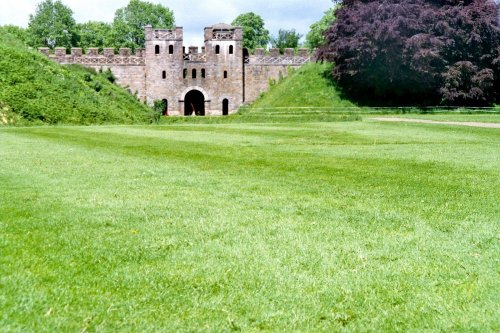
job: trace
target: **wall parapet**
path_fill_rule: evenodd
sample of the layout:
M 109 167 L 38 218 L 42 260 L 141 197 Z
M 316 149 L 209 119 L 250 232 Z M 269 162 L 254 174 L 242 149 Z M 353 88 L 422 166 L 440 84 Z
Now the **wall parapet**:
M 296 55 L 295 50 L 291 48 L 284 49 L 284 55 L 280 54 L 279 49 L 274 48 L 270 49 L 268 54 L 266 54 L 264 49 L 259 49 L 259 48 L 255 50 L 255 54 L 249 56 L 249 60 L 247 63 L 251 65 L 266 65 L 271 66 L 282 65 L 297 66 L 301 66 L 309 62 L 313 61 L 314 57 L 314 53 L 309 53 L 308 49 L 299 48 Z
M 199 53 L 199 48 L 195 46 L 190 46 L 188 49 L 188 53 L 183 54 L 183 60 L 189 62 L 207 62 L 207 55 L 205 49 L 205 47 L 202 47 L 202 51 L 203 52 Z
M 119 53 L 115 54 L 115 48 L 105 48 L 101 54 L 98 48 L 88 48 L 85 54 L 81 48 L 71 48 L 71 54 L 68 55 L 65 48 L 55 48 L 54 53 L 51 53 L 49 48 L 39 48 L 38 50 L 52 60 L 62 64 L 77 64 L 93 66 L 105 65 L 124 66 L 144 66 L 145 64 L 144 49 L 137 49 L 134 55 L 129 48 L 120 48 Z
M 155 29 L 151 25 L 145 26 L 145 41 L 183 41 L 183 27 L 177 27 L 174 29 Z

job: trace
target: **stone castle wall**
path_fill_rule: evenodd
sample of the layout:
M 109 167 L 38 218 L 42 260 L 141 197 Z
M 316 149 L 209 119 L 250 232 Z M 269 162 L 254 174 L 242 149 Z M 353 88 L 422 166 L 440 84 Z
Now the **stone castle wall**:
M 290 68 L 298 68 L 311 61 L 312 57 L 309 53 L 307 49 L 299 49 L 297 56 L 294 49 L 286 49 L 283 55 L 280 54 L 278 49 L 270 49 L 269 54 L 265 54 L 264 49 L 256 49 L 255 54 L 250 56 L 245 66 L 245 102 L 250 103 L 254 101 L 264 92 L 268 90 L 271 81 L 277 82 L 282 78 L 287 76 Z
M 141 100 L 145 100 L 146 96 L 145 62 L 144 49 L 137 49 L 135 54 L 131 54 L 130 48 L 121 48 L 118 54 L 115 54 L 114 48 L 106 48 L 100 54 L 97 48 L 89 48 L 85 54 L 81 48 L 72 48 L 70 54 L 66 54 L 66 48 L 56 48 L 54 54 L 51 54 L 49 48 L 39 48 L 40 51 L 51 59 L 63 65 L 73 64 L 77 64 L 97 70 L 105 70 L 110 69 L 116 78 L 118 84 L 128 89 L 131 93 L 136 94 Z
M 196 100 L 192 100 L 193 91 L 201 93 L 203 99 L 199 108 L 204 107 L 204 115 L 220 115 L 235 113 L 241 105 L 256 100 L 260 94 L 268 90 L 270 81 L 279 79 L 288 75 L 289 68 L 297 68 L 310 61 L 312 56 L 304 49 L 300 49 L 296 55 L 293 49 L 286 49 L 284 55 L 280 55 L 278 49 L 271 49 L 267 55 L 263 49 L 257 49 L 254 55 L 249 55 L 243 47 L 243 38 L 242 29 L 224 24 L 219 24 L 204 29 L 205 45 L 200 51 L 197 47 L 184 48 L 183 43 L 183 29 L 179 27 L 174 30 L 145 28 L 146 46 L 132 54 L 129 48 L 121 48 L 116 55 L 113 48 L 105 48 L 101 54 L 97 48 L 89 48 L 85 54 L 81 48 L 73 48 L 69 55 L 64 48 L 56 48 L 52 55 L 48 48 L 39 48 L 41 52 L 60 64 L 78 64 L 98 70 L 111 69 L 118 83 L 151 105 L 156 100 L 164 100 L 168 105 L 168 115 L 191 115 L 191 106 L 198 105 Z

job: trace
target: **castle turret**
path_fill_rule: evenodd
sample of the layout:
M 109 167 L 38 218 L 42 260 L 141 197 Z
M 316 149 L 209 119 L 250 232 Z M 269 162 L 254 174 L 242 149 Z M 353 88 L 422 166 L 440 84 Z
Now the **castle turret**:
M 208 61 L 211 65 L 208 74 L 218 82 L 218 92 L 212 102 L 212 106 L 218 110 L 222 110 L 223 115 L 234 110 L 243 103 L 243 77 L 244 73 L 243 54 L 243 32 L 241 27 L 236 27 L 223 23 L 219 23 L 210 27 L 206 27 L 204 31 L 206 56 Z
M 147 98 L 148 103 L 152 104 L 154 100 L 161 99 L 174 99 L 171 95 L 172 88 L 171 83 L 178 81 L 182 78 L 182 69 L 180 65 L 183 60 L 183 28 L 179 27 L 172 29 L 155 29 L 150 26 L 145 26 L 145 48 L 146 70 Z

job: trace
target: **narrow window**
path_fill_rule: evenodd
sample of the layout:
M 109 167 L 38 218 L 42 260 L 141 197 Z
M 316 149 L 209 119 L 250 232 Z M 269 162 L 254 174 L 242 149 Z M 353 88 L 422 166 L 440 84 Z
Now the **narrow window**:
M 185 47 L 183 47 L 183 54 L 186 54 Z
M 228 75 L 228 72 L 226 71 L 224 71 L 224 79 L 227 79 Z
M 155 54 L 160 54 L 160 46 L 159 45 L 155 45 Z
M 195 79 L 196 79 L 197 73 L 196 74 L 196 69 L 193 69 L 192 72 L 192 78 Z
M 234 53 L 234 49 L 233 45 L 230 45 L 229 48 L 229 54 L 233 54 Z
M 205 69 L 201 69 L 201 77 L 204 78 L 206 77 L 206 73 Z
M 174 49 L 173 45 L 170 45 L 169 48 L 169 54 L 173 54 L 174 53 Z
M 166 79 L 166 71 L 163 71 L 162 74 L 162 79 Z
M 220 54 L 220 47 L 221 46 L 217 45 L 216 44 L 215 51 L 216 54 Z
M 247 48 L 244 48 L 243 51 L 243 57 L 244 63 L 248 64 L 250 62 L 249 57 L 249 52 Z
M 183 78 L 186 79 L 187 75 L 187 69 L 184 69 L 183 72 Z

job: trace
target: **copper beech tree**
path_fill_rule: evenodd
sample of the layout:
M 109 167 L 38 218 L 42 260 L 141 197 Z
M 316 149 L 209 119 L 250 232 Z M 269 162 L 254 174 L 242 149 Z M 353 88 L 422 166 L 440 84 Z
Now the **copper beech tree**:
M 346 95 L 363 103 L 375 105 L 423 105 L 485 106 L 500 102 L 500 48 L 499 5 L 495 1 L 487 0 L 464 1 L 442 0 L 378 0 L 372 1 L 346 0 L 335 13 L 336 19 L 325 33 L 326 42 L 319 52 L 319 58 L 335 63 L 333 77 Z

